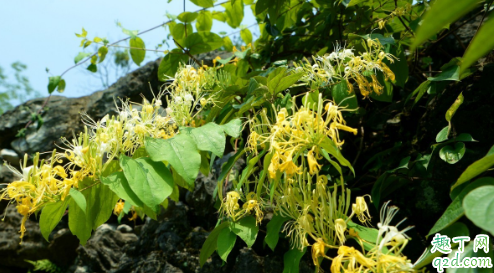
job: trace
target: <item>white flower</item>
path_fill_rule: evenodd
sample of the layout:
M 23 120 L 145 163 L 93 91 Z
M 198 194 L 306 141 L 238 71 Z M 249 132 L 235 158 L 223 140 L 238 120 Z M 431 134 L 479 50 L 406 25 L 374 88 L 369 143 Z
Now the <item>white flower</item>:
M 162 105 L 162 101 L 159 99 L 157 99 L 155 103 L 155 106 L 161 106 Z
M 319 65 L 317 64 L 315 64 L 311 67 L 314 69 L 318 69 L 319 67 Z
M 379 251 L 381 252 L 383 247 L 393 241 L 400 245 L 410 238 L 404 233 L 413 228 L 413 226 L 407 227 L 400 231 L 396 228 L 407 219 L 405 218 L 401 221 L 395 226 L 389 226 L 392 219 L 397 213 L 399 209 L 395 206 L 388 207 L 389 201 L 382 206 L 380 213 L 380 221 L 377 226 L 379 228 L 377 242 L 375 243 L 379 245 Z
M 165 110 L 167 115 L 171 115 L 173 112 L 174 111 L 170 108 L 166 108 Z
M 175 102 L 177 103 L 181 103 L 183 101 L 182 97 L 178 96 L 176 97 L 175 98 Z
M 186 94 L 184 97 L 185 101 L 189 102 L 194 101 L 194 97 L 190 94 Z
M 333 52 L 327 57 L 331 60 L 336 60 L 338 57 L 337 53 Z
M 343 51 L 338 54 L 338 57 L 342 60 L 343 60 L 348 57 L 353 57 L 354 55 L 352 50 L 350 49 L 344 49 Z

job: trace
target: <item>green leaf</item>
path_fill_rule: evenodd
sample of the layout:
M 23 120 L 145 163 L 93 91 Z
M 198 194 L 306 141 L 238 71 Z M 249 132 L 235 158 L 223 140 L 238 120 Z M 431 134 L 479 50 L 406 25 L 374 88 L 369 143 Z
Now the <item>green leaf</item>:
M 99 63 L 103 62 L 108 52 L 108 48 L 105 46 L 103 46 L 98 49 Z
M 438 142 L 439 143 L 444 141 L 448 139 L 448 136 L 449 126 L 447 126 L 443 128 L 436 136 L 436 142 Z
M 173 191 L 173 178 L 168 168 L 161 162 L 154 162 L 149 158 L 143 158 L 133 159 L 124 155 L 121 155 L 120 160 L 120 164 L 131 189 L 144 204 L 151 208 L 161 204 Z
M 455 101 L 450 107 L 447 111 L 445 115 L 445 118 L 448 123 L 451 124 L 451 120 L 453 116 L 464 100 L 462 93 L 461 92 Z
M 252 35 L 251 31 L 247 28 L 245 28 L 240 31 L 240 34 L 242 40 L 243 40 L 245 44 L 250 44 L 252 41 Z
M 257 237 L 257 234 L 259 229 L 256 224 L 256 219 L 252 216 L 247 216 L 236 222 L 231 224 L 230 229 L 237 235 L 246 243 L 248 247 L 252 247 Z
M 460 67 L 456 65 L 455 65 L 448 68 L 447 68 L 435 77 L 429 77 L 428 80 L 432 82 L 435 81 L 459 81 L 459 75 Z
M 190 23 L 194 21 L 198 16 L 198 13 L 194 12 L 189 12 L 185 11 L 187 12 L 182 12 L 182 13 L 178 15 L 177 19 L 185 23 Z
M 370 250 L 375 247 L 375 245 L 366 242 L 375 242 L 375 241 L 378 236 L 379 231 L 377 229 L 373 228 L 364 227 L 364 226 L 357 224 L 349 220 L 348 225 L 348 229 L 352 228 L 358 235 L 358 237 L 366 241 L 368 241 L 363 243 L 364 244 L 364 248 L 369 251 Z
M 77 56 L 74 59 L 75 64 L 76 64 L 82 60 L 83 59 L 91 55 L 91 53 L 83 52 L 79 52 Z
M 166 161 L 173 166 L 173 167 L 177 172 L 189 185 L 193 186 L 195 179 L 198 175 L 201 161 L 201 157 L 198 151 L 198 149 L 193 139 L 184 134 L 178 134 L 172 138 L 164 140 L 164 139 L 145 138 L 145 146 L 150 158 L 154 161 Z
M 340 151 L 336 146 L 336 145 L 331 139 L 327 138 L 326 138 L 320 145 L 323 149 L 337 159 L 340 164 L 340 165 L 348 167 L 352 172 L 355 176 L 355 172 L 351 164 L 348 160 L 344 158 Z
M 244 15 L 244 10 L 243 1 L 239 0 L 235 1 L 231 1 L 222 5 L 225 9 L 226 21 L 230 27 L 235 28 L 239 27 L 243 19 Z
M 288 88 L 295 83 L 301 78 L 304 73 L 303 72 L 297 73 L 286 73 L 286 68 L 284 67 L 279 67 L 269 74 L 268 79 L 267 85 L 272 95 L 275 95 L 280 92 L 283 91 Z
M 196 144 L 198 149 L 202 151 L 210 151 L 218 157 L 222 157 L 224 152 L 226 142 L 226 138 L 222 127 L 212 122 L 211 122 L 197 128 L 180 128 L 180 132 L 188 135 L 194 140 Z
M 120 198 L 130 202 L 139 207 L 142 207 L 144 204 L 137 196 L 131 188 L 123 172 L 116 172 L 108 176 L 100 178 L 101 182 L 106 185 Z
M 393 50 L 392 53 L 399 59 L 397 60 L 396 60 L 392 63 L 390 62 L 386 59 L 385 61 L 389 68 L 393 71 L 395 75 L 395 79 L 394 84 L 401 87 L 404 87 L 408 79 L 409 73 L 407 58 L 403 49 L 399 50 Z
M 214 33 L 210 32 L 197 32 L 191 34 L 185 38 L 185 42 L 184 47 L 188 48 L 190 54 L 194 55 L 198 54 L 212 51 L 219 48 L 223 45 L 223 39 L 218 35 Z
M 80 241 L 80 243 L 84 245 L 91 235 L 91 231 L 107 221 L 111 215 L 118 198 L 107 186 L 97 182 L 93 179 L 89 178 L 85 178 L 84 180 L 79 182 L 79 187 L 86 189 L 81 192 L 84 196 L 86 200 L 86 212 L 84 212 L 71 197 L 69 204 L 69 227 L 72 233 L 78 237 Z
M 229 228 L 223 228 L 218 237 L 217 244 L 217 251 L 222 260 L 226 262 L 229 254 L 233 248 L 235 244 L 237 236 L 236 234 L 232 232 Z
M 461 66 L 460 73 L 462 73 L 479 59 L 481 58 L 491 51 L 494 47 L 494 41 L 492 38 L 492 33 L 494 33 L 494 18 L 490 17 L 481 27 L 475 35 L 467 48 L 463 57 Z
M 471 220 L 474 224 L 483 229 L 488 231 L 492 234 L 494 234 L 494 186 L 483 186 L 471 191 L 466 195 L 463 201 L 463 205 L 467 218 Z
M 258 15 L 262 13 L 268 9 L 270 5 L 271 1 L 272 0 L 258 0 L 255 7 L 255 11 L 256 15 Z
M 49 77 L 48 91 L 50 94 L 53 93 L 58 86 L 60 82 L 61 78 L 61 76 L 51 76 L 53 77 Z
M 386 37 L 381 34 L 377 33 L 372 33 L 374 34 L 362 35 L 361 36 L 361 37 L 367 40 L 368 39 L 374 39 L 372 40 L 378 39 L 382 46 L 387 45 L 389 44 L 392 45 L 396 44 L 394 39 L 393 36 Z
M 43 207 L 40 217 L 39 225 L 42 236 L 49 242 L 49 236 L 53 230 L 57 225 L 60 221 L 64 215 L 70 199 L 70 197 L 66 197 L 64 201 L 61 201 L 50 203 Z
M 233 51 L 233 44 L 231 40 L 228 36 L 224 36 L 226 37 L 223 37 L 224 47 L 226 51 L 231 51 L 229 52 Z
M 292 249 L 288 251 L 284 254 L 284 266 L 283 273 L 298 273 L 299 271 L 299 264 L 301 259 L 305 253 L 306 252 L 306 248 L 304 248 L 303 252 L 298 249 Z
M 486 171 L 494 165 L 494 154 L 489 154 L 491 155 L 487 155 L 471 164 L 461 175 L 458 179 L 456 183 L 451 187 L 451 191 L 452 190 L 462 184 L 472 179 L 482 173 Z
M 191 24 L 187 24 L 179 23 L 180 24 L 176 24 L 171 31 L 172 37 L 183 46 L 184 42 L 183 39 L 187 36 L 193 33 L 192 25 Z
M 348 87 L 346 83 L 347 82 L 340 82 L 332 87 L 331 90 L 331 94 L 334 101 L 339 107 L 342 107 L 349 110 L 357 109 L 358 107 L 358 102 L 354 92 L 350 93 L 348 91 Z
M 456 143 L 454 148 L 449 145 L 444 146 L 439 152 L 439 155 L 442 160 L 450 164 L 454 164 L 460 160 L 464 155 L 466 148 L 465 150 L 465 145 L 463 142 L 460 142 Z
M 357 5 L 361 3 L 367 2 L 370 0 L 350 0 L 350 1 L 346 7 L 347 8 Z
M 198 16 L 197 18 L 196 27 L 197 31 L 207 31 L 207 32 L 211 31 L 212 26 L 213 22 L 213 17 L 211 13 L 212 12 L 205 10 L 207 11 L 201 11 Z
M 59 82 L 58 87 L 57 85 L 57 90 L 59 93 L 63 93 L 65 89 L 66 85 L 66 83 L 64 79 L 61 79 Z
M 174 49 L 164 56 L 161 61 L 158 70 L 158 79 L 163 82 L 175 76 L 175 74 L 180 66 L 180 64 L 186 64 L 190 58 L 179 49 Z
M 84 38 L 87 36 L 87 32 L 83 27 L 82 29 L 82 33 L 80 34 L 75 33 L 77 34 L 75 34 L 77 37 Z
M 445 27 L 461 18 L 464 15 L 477 6 L 480 1 L 476 0 L 465 0 L 461 1 L 451 0 L 436 0 L 431 6 L 424 16 L 416 33 L 415 38 L 411 47 L 411 52 L 416 47 L 438 32 Z
M 135 64 L 139 66 L 142 61 L 144 60 L 146 51 L 144 50 L 145 46 L 144 42 L 141 38 L 137 37 L 136 37 L 129 40 L 129 46 L 131 47 L 130 52 L 131 57 Z
M 209 8 L 214 6 L 214 1 L 212 0 L 189 0 L 193 3 L 198 6 L 205 8 Z
M 75 202 L 74 200 L 70 199 L 69 204 L 69 228 L 72 234 L 76 235 L 80 242 L 83 246 L 91 236 L 92 228 L 92 222 L 86 219 L 86 215 Z
M 75 202 L 85 214 L 86 211 L 86 200 L 83 194 L 79 191 L 74 188 L 71 188 L 69 192 L 70 195 Z
M 279 239 L 280 232 L 283 225 L 286 221 L 290 220 L 290 218 L 279 216 L 281 215 L 275 214 L 272 218 L 267 225 L 267 230 L 266 234 L 265 241 L 271 249 L 273 251 L 274 251 Z
M 201 268 L 204 265 L 207 260 L 214 252 L 217 248 L 217 243 L 219 235 L 223 229 L 228 228 L 229 224 L 229 222 L 223 222 L 223 223 L 217 226 L 208 236 L 201 249 L 199 259 Z
M 234 138 L 238 138 L 240 135 L 242 128 L 242 123 L 240 119 L 234 119 L 232 120 L 226 124 L 221 125 L 221 126 L 226 134 Z

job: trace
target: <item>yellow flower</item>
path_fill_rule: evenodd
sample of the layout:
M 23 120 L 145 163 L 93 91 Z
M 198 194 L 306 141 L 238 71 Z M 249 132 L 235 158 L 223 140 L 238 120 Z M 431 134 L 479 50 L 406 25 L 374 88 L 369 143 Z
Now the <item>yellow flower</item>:
M 113 212 L 114 215 L 119 216 L 123 210 L 125 203 L 123 200 L 119 200 L 115 205 Z
M 307 158 L 309 166 L 309 173 L 312 175 L 318 173 L 321 167 L 321 165 L 317 164 L 317 161 L 314 155 L 314 151 L 315 147 L 313 147 L 309 152 L 308 151 Z
M 370 195 L 365 195 L 356 198 L 356 203 L 352 204 L 352 210 L 354 214 L 356 214 L 360 222 L 365 224 L 370 222 L 371 217 L 369 213 L 367 204 L 365 201 L 364 197 L 367 196 L 370 198 Z
M 347 226 L 346 221 L 340 218 L 338 219 L 336 219 L 334 224 L 335 228 L 336 237 L 337 237 L 341 245 L 343 245 L 344 244 L 346 239 L 345 237 L 345 233 Z

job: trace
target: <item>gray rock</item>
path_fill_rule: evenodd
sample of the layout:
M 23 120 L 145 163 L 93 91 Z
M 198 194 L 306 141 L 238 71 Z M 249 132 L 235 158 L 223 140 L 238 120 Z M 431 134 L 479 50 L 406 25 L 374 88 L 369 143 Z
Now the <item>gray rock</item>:
M 129 225 L 122 224 L 117 227 L 117 230 L 121 232 L 122 233 L 132 233 L 133 230 L 132 227 L 128 226 Z
M 17 153 L 13 150 L 9 149 L 2 149 L 0 152 L 0 159 L 2 159 L 10 164 L 14 166 L 17 166 L 19 163 L 19 157 Z
M 110 226 L 105 224 L 96 230 L 85 246 L 80 246 L 77 250 L 78 256 L 76 264 L 80 266 L 85 266 L 92 272 L 107 272 L 118 267 L 122 256 L 125 252 L 126 247 L 136 242 L 138 238 L 134 233 L 121 233 Z

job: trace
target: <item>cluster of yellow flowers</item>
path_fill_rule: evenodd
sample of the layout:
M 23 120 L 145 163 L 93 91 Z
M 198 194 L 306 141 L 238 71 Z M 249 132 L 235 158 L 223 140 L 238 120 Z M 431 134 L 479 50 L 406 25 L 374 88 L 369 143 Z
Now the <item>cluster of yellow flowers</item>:
M 251 123 L 251 133 L 248 140 L 248 148 L 253 152 L 257 152 L 259 147 L 264 148 L 267 144 L 272 154 L 271 163 L 268 170 L 270 178 L 274 179 L 279 174 L 285 173 L 288 177 L 301 172 L 301 168 L 296 164 L 297 160 L 307 152 L 307 158 L 310 174 L 314 174 L 318 172 L 321 166 L 317 163 L 317 159 L 321 159 L 319 145 L 329 137 L 333 141 L 340 147 L 344 142 L 339 138 L 339 130 L 347 131 L 357 135 L 357 130 L 347 126 L 340 109 L 332 101 L 328 101 L 323 104 L 321 95 L 317 105 L 306 104 L 297 110 L 292 109 L 293 115 L 289 115 L 287 109 L 283 108 L 277 112 L 276 122 L 271 124 L 265 110 L 260 113 L 261 119 L 254 118 Z M 317 110 L 310 109 L 315 107 Z
M 52 202 L 63 201 L 69 194 L 71 188 L 79 188 L 79 182 L 87 177 L 99 178 L 113 159 L 118 158 L 121 154 L 132 155 L 137 149 L 143 145 L 145 137 L 166 138 L 172 137 L 175 133 L 176 126 L 169 117 L 160 116 L 161 101 L 158 96 L 151 104 L 146 99 L 142 105 L 132 105 L 126 102 L 122 101 L 123 106 L 119 109 L 119 115 L 110 117 L 106 115 L 101 121 L 95 122 L 87 116 L 82 117 L 86 124 L 84 132 L 70 141 L 62 139 L 65 146 L 63 153 L 58 153 L 54 150 L 50 159 L 45 161 L 39 159 L 39 152 L 33 157 L 33 166 L 27 166 L 28 158 L 27 153 L 22 164 L 22 173 L 9 165 L 5 165 L 15 173 L 19 180 L 10 183 L 1 192 L 0 198 L 16 202 L 18 212 L 24 216 L 21 225 L 21 240 L 24 235 L 25 229 L 25 222 L 30 215 L 38 211 L 46 204 Z M 138 111 L 135 106 L 142 107 Z M 63 161 L 68 162 L 62 166 Z
M 400 231 L 397 228 L 405 219 L 395 226 L 389 224 L 398 211 L 398 207 L 388 206 L 390 202 L 386 202 L 381 209 L 381 220 L 378 225 L 379 230 L 377 238 L 372 249 L 366 252 L 363 246 L 364 240 L 358 237 L 358 233 L 353 235 L 359 242 L 362 248 L 363 253 L 353 247 L 349 247 L 343 245 L 338 248 L 338 256 L 333 259 L 331 269 L 331 273 L 351 272 L 416 272 L 412 264 L 402 252 L 410 238 L 404 233 L 413 227 L 407 227 Z
M 395 81 L 395 75 L 383 61 L 386 59 L 390 62 L 394 62 L 395 56 L 385 52 L 383 47 L 377 39 L 367 39 L 363 45 L 366 51 L 356 56 L 352 49 L 347 49 L 343 47 L 337 47 L 334 52 L 325 55 L 321 57 L 313 57 L 313 63 L 306 59 L 298 63 L 294 63 L 296 70 L 305 72 L 305 76 L 301 80 L 309 84 L 313 90 L 322 86 L 339 83 L 345 81 L 351 94 L 353 91 L 353 83 L 349 82 L 352 80 L 356 82 L 362 95 L 367 98 L 371 92 L 381 95 L 383 87 L 379 82 L 376 76 L 376 72 L 381 71 L 387 80 Z
M 214 104 L 213 96 L 210 95 L 217 80 L 216 68 L 212 67 L 203 66 L 197 69 L 189 65 L 181 66 L 176 74 L 173 82 L 166 90 L 165 94 L 170 94 L 167 98 L 167 106 L 166 110 L 167 116 L 171 117 L 178 126 L 185 126 L 190 125 L 194 122 L 196 117 L 201 111 L 205 107 L 209 104 Z
M 352 272 L 413 272 L 411 262 L 401 253 L 409 238 L 404 234 L 409 228 L 400 231 L 389 223 L 397 211 L 397 207 L 389 207 L 387 202 L 382 209 L 377 240 L 372 242 L 363 240 L 353 228 L 348 228 L 354 217 L 366 226 L 370 225 L 370 216 L 365 196 L 360 196 L 352 203 L 350 190 L 345 188 L 343 181 L 332 181 L 332 177 L 320 173 L 322 164 L 318 160 L 322 159 L 323 142 L 331 141 L 340 149 L 344 142 L 340 138 L 339 131 L 343 130 L 356 134 L 357 130 L 346 125 L 340 108 L 331 101 L 324 101 L 320 95 L 318 102 L 311 104 L 307 102 L 298 109 L 274 109 L 275 121 L 271 122 L 266 109 L 262 110 L 250 123 L 251 131 L 246 148 L 254 154 L 266 149 L 270 158 L 268 172 L 270 185 L 256 185 L 257 193 L 250 192 L 245 199 L 236 191 L 228 191 L 220 209 L 221 215 L 230 217 L 233 222 L 255 211 L 257 222 L 261 222 L 263 214 L 261 209 L 270 207 L 278 214 L 289 219 L 283 230 L 291 238 L 292 246 L 301 250 L 307 247 L 311 247 L 313 262 L 319 269 L 322 258 L 332 260 L 331 273 Z M 344 245 L 350 237 L 361 245 L 363 251 Z M 337 257 L 330 257 L 325 254 L 328 249 L 338 249 Z M 375 246 L 366 252 L 363 244 Z M 263 191 L 272 198 L 263 199 Z M 238 201 L 243 201 L 244 205 L 241 209 Z
M 241 198 L 240 194 L 235 191 L 229 191 L 220 209 L 220 214 L 222 217 L 226 216 L 231 218 L 234 222 L 243 217 L 247 215 L 254 214 L 256 218 L 256 223 L 260 224 L 264 216 L 261 205 L 262 205 L 261 201 L 257 199 L 256 193 L 252 192 L 248 193 L 245 198 Z M 243 201 L 244 203 L 241 209 L 239 205 L 238 201 Z

